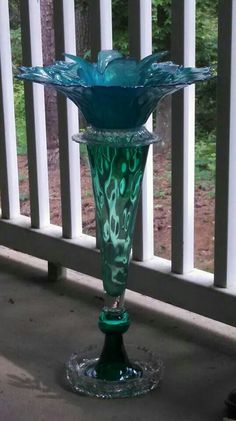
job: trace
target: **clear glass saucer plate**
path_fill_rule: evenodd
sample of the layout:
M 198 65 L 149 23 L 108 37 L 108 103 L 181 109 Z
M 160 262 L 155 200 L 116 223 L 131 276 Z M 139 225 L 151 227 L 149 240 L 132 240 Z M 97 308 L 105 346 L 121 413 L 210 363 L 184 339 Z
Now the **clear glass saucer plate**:
M 142 377 L 127 380 L 111 381 L 98 379 L 87 375 L 88 371 L 92 372 L 91 367 L 95 366 L 98 361 L 101 350 L 98 346 L 91 346 L 83 350 L 79 353 L 74 353 L 70 358 L 66 365 L 66 380 L 71 390 L 78 394 L 100 398 L 122 398 L 133 397 L 143 395 L 158 387 L 163 375 L 164 366 L 160 358 L 145 347 L 139 346 L 138 347 L 127 344 L 126 349 L 131 362 L 140 367 L 142 371 Z

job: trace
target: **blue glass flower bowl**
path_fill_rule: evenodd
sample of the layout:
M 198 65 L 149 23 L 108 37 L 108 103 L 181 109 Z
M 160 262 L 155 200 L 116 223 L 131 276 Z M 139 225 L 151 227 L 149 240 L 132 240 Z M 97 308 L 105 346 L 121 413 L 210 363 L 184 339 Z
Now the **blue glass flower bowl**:
M 142 60 L 126 59 L 118 51 L 109 50 L 99 52 L 97 63 L 91 63 L 78 57 L 67 54 L 67 61 L 59 61 L 48 67 L 20 67 L 21 74 L 16 77 L 23 79 L 53 86 L 56 90 L 64 94 L 78 106 L 88 123 L 94 127 L 108 129 L 126 129 L 138 127 L 143 125 L 163 97 L 197 81 L 206 80 L 212 77 L 211 69 L 207 68 L 187 68 L 175 64 L 169 61 L 160 63 L 165 53 L 157 53 L 146 57 Z

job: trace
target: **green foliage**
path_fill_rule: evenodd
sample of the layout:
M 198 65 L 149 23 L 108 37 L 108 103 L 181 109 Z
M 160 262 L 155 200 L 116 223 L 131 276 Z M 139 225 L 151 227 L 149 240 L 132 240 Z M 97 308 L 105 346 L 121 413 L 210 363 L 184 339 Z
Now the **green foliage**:
M 202 132 L 201 136 L 196 143 L 195 150 L 196 175 L 196 180 L 204 180 L 208 181 L 213 184 L 215 175 L 215 162 L 216 154 L 215 139 L 215 135 L 212 133 L 206 138 Z
M 215 70 L 217 66 L 217 14 L 218 2 L 214 0 L 197 0 L 196 29 L 196 62 L 199 67 L 211 65 Z M 197 85 L 196 90 L 196 119 L 197 139 L 202 137 L 202 132 L 204 132 L 206 136 L 213 136 L 214 134 L 216 123 L 216 80 L 212 80 L 205 84 L 205 83 Z
M 211 66 L 216 66 L 217 58 L 217 18 L 218 2 L 214 0 L 197 0 L 196 17 L 196 33 L 197 65 L 200 66 L 207 66 L 210 62 Z
M 170 37 L 171 15 L 171 0 L 153 0 L 152 5 L 152 17 L 153 39 L 153 51 L 170 50 Z M 126 55 L 130 54 L 129 53 L 129 47 L 128 24 L 128 4 L 127 0 L 112 0 L 113 23 L 114 43 L 114 48 Z
M 19 27 L 15 29 L 12 29 L 11 32 L 11 45 L 13 61 L 13 64 L 15 67 L 21 65 L 22 61 L 22 56 L 21 37 L 21 28 Z
M 196 180 L 205 180 L 209 182 L 212 187 L 215 176 L 215 159 L 216 155 L 215 148 L 216 108 L 216 79 L 196 86 L 196 137 L 197 139 L 195 152 L 196 154 Z M 217 65 L 217 22 L 218 2 L 214 0 L 197 0 L 196 29 L 196 58 L 197 66 L 211 66 L 216 69 Z
M 154 198 L 158 198 L 160 199 L 165 198 L 166 194 L 166 192 L 162 190 L 157 190 L 155 191 L 154 192 Z
M 20 193 L 20 201 L 23 202 L 28 201 L 30 197 L 29 192 L 25 193 Z
M 16 124 L 17 144 L 17 148 L 18 154 L 22 155 L 26 154 L 27 149 L 26 142 L 26 133 L 25 116 L 24 95 L 24 87 L 22 83 L 18 81 L 14 81 L 14 94 L 15 108 Z
M 15 108 L 16 128 L 17 144 L 17 148 L 18 154 L 25 155 L 27 150 L 26 143 L 26 135 L 25 116 L 24 93 L 24 85 L 20 82 L 15 79 L 14 82 L 14 98 Z M 21 35 L 21 31 L 19 25 L 16 29 L 11 29 L 11 43 L 14 72 L 16 72 L 17 66 L 21 65 L 22 61 Z M 13 7 L 13 3 L 18 3 L 13 1 L 12 5 Z
M 15 29 L 19 28 L 20 24 L 20 0 L 10 0 L 9 3 L 9 10 L 10 22 L 11 28 Z
M 87 146 L 86 144 L 80 143 L 80 156 L 81 160 L 87 164 L 88 162 Z
M 154 52 L 159 51 L 170 51 L 171 47 L 171 0 L 152 0 L 152 18 L 153 50 Z
M 216 123 L 216 80 L 212 80 L 197 86 L 196 87 L 196 135 L 197 139 L 201 137 L 203 131 L 205 134 L 205 136 L 215 133 Z
M 113 20 L 112 25 L 113 23 L 114 42 L 114 46 L 113 48 L 118 50 L 122 53 L 128 56 L 129 52 L 128 29 L 128 4 L 127 0 L 112 0 L 112 16 Z

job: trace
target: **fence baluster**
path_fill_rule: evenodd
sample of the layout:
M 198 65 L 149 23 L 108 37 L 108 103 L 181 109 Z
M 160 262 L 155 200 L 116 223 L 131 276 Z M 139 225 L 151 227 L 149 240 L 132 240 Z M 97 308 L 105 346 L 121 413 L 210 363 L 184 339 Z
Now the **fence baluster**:
M 74 238 L 82 233 L 81 197 L 80 174 L 80 156 L 79 145 L 72 141 L 71 136 L 79 132 L 78 109 L 70 100 L 59 94 L 58 96 L 59 132 L 60 171 L 61 188 L 62 220 L 63 237 L 68 238 Z M 56 59 L 59 60 L 63 59 L 63 53 L 68 53 L 76 55 L 75 24 L 75 19 L 74 0 L 54 0 L 55 43 Z
M 92 59 L 95 63 L 97 60 L 97 55 L 100 50 L 108 50 L 112 49 L 113 44 L 112 29 L 112 0 L 90 0 L 89 5 L 90 18 L 91 32 L 91 53 Z M 96 246 L 98 249 L 100 245 L 99 232 L 96 228 Z
M 133 247 L 133 259 L 142 261 L 147 260 L 153 257 L 153 147 L 150 145 L 145 171 L 142 184 L 142 189 L 137 216 L 136 224 Z M 152 0 L 129 0 L 128 6 L 129 14 L 129 26 L 130 48 L 130 55 L 139 59 L 141 59 L 152 53 Z M 152 132 L 152 118 L 150 118 L 146 126 Z
M 220 0 L 219 5 L 219 22 L 218 45 L 218 85 L 217 128 L 216 159 L 216 193 L 215 216 L 215 286 L 224 287 L 235 284 L 236 264 L 236 182 L 236 118 L 236 80 L 235 76 L 236 62 L 236 4 L 235 0 L 224 1 Z
M 195 118 L 195 90 L 194 86 L 190 86 L 183 91 L 173 95 L 172 100 L 172 271 L 178 273 L 185 273 L 193 269 L 194 263 L 194 140 Z M 191 66 L 195 66 L 195 0 L 173 0 L 172 5 L 172 58 L 176 63 Z
M 47 154 L 46 137 L 45 109 L 44 98 L 44 87 L 37 84 L 33 84 L 25 82 L 25 105 L 27 133 L 27 140 L 29 175 L 30 198 L 31 214 L 31 223 L 33 228 L 40 228 L 49 224 L 49 203 L 48 180 Z M 26 66 L 41 66 L 43 62 L 42 57 L 41 23 L 40 14 L 40 4 L 38 0 L 26 0 L 20 2 L 21 19 L 22 41 L 23 64 Z
M 14 102 L 12 71 L 12 64 L 10 38 L 10 34 L 8 0 L 4 0 L 0 2 L 0 117 L 0 181 L 2 217 L 9 219 L 18 216 L 20 211 L 19 202 L 19 192 L 18 177 L 17 160 L 16 137 L 15 125 Z

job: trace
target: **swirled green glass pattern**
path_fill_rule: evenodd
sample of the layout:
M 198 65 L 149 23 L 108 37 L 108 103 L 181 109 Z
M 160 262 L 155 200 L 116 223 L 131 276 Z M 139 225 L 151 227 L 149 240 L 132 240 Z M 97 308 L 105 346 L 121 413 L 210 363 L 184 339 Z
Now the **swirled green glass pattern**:
M 149 146 L 119 147 L 91 145 L 87 145 L 91 169 L 98 227 L 100 236 L 101 245 L 102 275 L 104 288 L 108 294 L 115 297 L 122 294 L 126 287 L 128 269 L 132 240 L 141 184 Z

